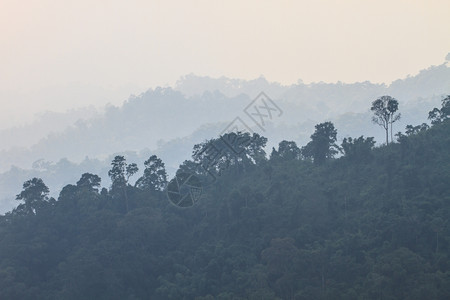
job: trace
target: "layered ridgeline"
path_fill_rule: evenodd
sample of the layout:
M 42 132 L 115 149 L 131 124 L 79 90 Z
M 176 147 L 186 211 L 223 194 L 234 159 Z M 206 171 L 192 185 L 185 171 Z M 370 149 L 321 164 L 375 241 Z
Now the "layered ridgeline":
M 153 153 L 164 159 L 168 172 L 173 174 L 180 163 L 189 157 L 192 145 L 220 134 L 227 125 L 239 115 L 250 126 L 255 125 L 245 117 L 244 108 L 262 91 L 272 98 L 283 111 L 281 117 L 272 119 L 263 132 L 257 127 L 252 128 L 267 137 L 269 149 L 282 139 L 293 140 L 300 144 L 306 144 L 316 124 L 325 121 L 332 121 L 339 130 L 338 138 L 341 142 L 344 137 L 365 135 L 374 137 L 380 144 L 384 139 L 383 132 L 371 123 L 370 103 L 381 95 L 390 95 L 398 99 L 402 117 L 395 125 L 395 132 L 402 130 L 409 124 L 419 124 L 427 120 L 424 112 L 436 107 L 450 86 L 450 67 L 446 63 L 423 70 L 416 75 L 397 80 L 388 85 L 365 82 L 347 84 L 343 83 L 304 83 L 300 81 L 296 84 L 285 86 L 260 78 L 248 81 L 235 79 L 200 77 L 192 75 L 183 77 L 174 88 L 157 88 L 132 97 L 119 106 L 107 106 L 101 111 L 89 108 L 63 113 L 47 113 L 42 115 L 33 123 L 23 127 L 0 130 L 0 214 L 13 208 L 12 200 L 24 181 L 33 177 L 43 178 L 56 198 L 64 185 L 76 181 L 79 173 L 89 172 L 101 175 L 104 186 L 110 185 L 106 180 L 109 163 L 116 154 L 122 154 L 141 164 Z
M 0 171 L 8 170 L 13 165 L 23 168 L 30 168 L 32 163 L 40 159 L 56 162 L 64 157 L 72 161 L 80 162 L 87 156 L 94 158 L 103 158 L 121 151 L 140 151 L 146 148 L 155 149 L 174 139 L 187 137 L 206 124 L 214 124 L 217 128 L 201 134 L 203 139 L 218 135 L 229 122 L 242 113 L 245 107 L 262 91 L 275 100 L 283 111 L 282 119 L 272 120 L 275 129 L 269 133 L 277 140 L 291 138 L 303 143 L 311 133 L 311 125 L 328 120 L 333 121 L 340 129 L 340 133 L 343 137 L 364 134 L 377 137 L 377 133 L 370 124 L 370 118 L 366 118 L 370 102 L 383 95 L 390 95 L 398 99 L 404 116 L 398 128 L 421 121 L 424 109 L 430 110 L 437 105 L 450 86 L 450 67 L 445 64 L 424 69 L 417 75 L 397 80 L 388 85 L 368 82 L 346 83 L 326 83 L 322 82 L 306 84 L 300 81 L 296 84 L 285 86 L 268 81 L 263 78 L 248 81 L 239 79 L 199 77 L 192 75 L 183 77 L 174 88 L 157 88 L 129 98 L 119 106 L 108 105 L 100 112 L 91 107 L 62 113 L 44 113 L 32 124 L 0 130 Z M 289 137 L 283 135 L 289 130 Z M 195 137 L 190 139 L 196 143 Z
M 115 157 L 108 173 L 113 186 L 99 190 L 101 178 L 93 174 L 83 174 L 78 182 L 65 187 L 57 199 L 48 198 L 48 190 L 43 181 L 37 178 L 27 181 L 18 196 L 22 203 L 14 210 L 0 217 L 0 298 L 5 299 L 448 299 L 450 295 L 450 184 L 450 131 L 449 110 L 443 108 L 431 111 L 432 126 L 409 126 L 406 134 L 398 134 L 398 142 L 376 147 L 372 138 L 345 139 L 341 145 L 336 145 L 336 130 L 331 122 L 319 124 L 307 145 L 299 148 L 293 142 L 283 141 L 266 157 L 264 152 L 265 138 L 255 134 L 236 157 L 225 151 L 208 170 L 216 177 L 216 182 L 207 182 L 210 175 L 197 166 L 208 159 L 203 148 L 219 140 L 211 140 L 195 146 L 192 160 L 183 162 L 180 171 L 193 173 L 203 184 L 203 194 L 194 206 L 181 208 L 170 203 L 162 187 L 167 182 L 162 161 L 155 156 L 150 157 L 143 166 L 134 164 L 121 155 Z M 146 169 L 134 187 L 129 182 L 138 167 Z M 343 151 L 342 157 L 333 158 L 337 151 Z M 243 133 L 239 138 L 249 137 Z

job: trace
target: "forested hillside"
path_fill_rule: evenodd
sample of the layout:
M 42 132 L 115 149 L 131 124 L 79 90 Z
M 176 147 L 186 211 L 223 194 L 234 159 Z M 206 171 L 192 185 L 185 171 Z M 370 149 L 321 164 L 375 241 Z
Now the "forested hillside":
M 163 159 L 169 172 L 173 173 L 181 162 L 189 156 L 192 145 L 219 134 L 237 116 L 245 119 L 243 110 L 262 90 L 274 100 L 283 112 L 280 118 L 270 120 L 264 134 L 268 139 L 269 148 L 276 145 L 280 140 L 294 140 L 300 144 L 306 144 L 315 124 L 325 121 L 332 121 L 339 130 L 338 135 L 339 140 L 351 136 L 373 136 L 378 143 L 384 139 L 380 131 L 372 125 L 368 103 L 380 95 L 387 94 L 397 98 L 401 107 L 402 117 L 396 125 L 396 131 L 403 129 L 406 125 L 426 122 L 426 116 L 423 112 L 436 106 L 450 85 L 450 69 L 448 62 L 422 70 L 416 75 L 396 80 L 388 85 L 368 82 L 342 83 L 303 83 L 300 79 L 296 84 L 286 85 L 268 81 L 262 77 L 253 80 L 201 77 L 192 74 L 181 78 L 174 87 L 151 89 L 136 96 L 131 96 L 120 105 L 107 105 L 103 109 L 91 107 L 59 113 L 44 112 L 32 123 L 18 127 L 0 128 L 0 208 L 0 214 L 13 208 L 11 200 L 23 182 L 29 178 L 36 177 L 43 178 L 51 190 L 52 196 L 56 197 L 65 185 L 76 180 L 79 174 L 86 172 L 102 175 L 104 186 L 109 186 L 105 174 L 112 156 L 119 154 L 136 157 L 136 162 L 144 162 L 150 152 Z M 69 93 L 65 99 L 82 95 Z M 250 127 L 255 124 L 245 120 Z
M 203 193 L 193 206 L 181 207 L 171 204 L 163 187 L 168 183 L 163 162 L 153 155 L 143 165 L 136 165 L 122 156 L 115 156 L 108 173 L 112 182 L 111 188 L 99 190 L 101 177 L 90 173 L 81 174 L 78 182 L 65 186 L 57 199 L 48 198 L 48 189 L 42 180 L 34 178 L 26 182 L 17 197 L 21 204 L 11 212 L 0 217 L 0 299 L 299 299 L 450 299 L 450 124 L 448 106 L 430 112 L 432 126 L 409 126 L 405 134 L 398 134 L 396 142 L 374 148 L 373 138 L 346 138 L 341 145 L 336 145 L 336 130 L 331 122 L 319 124 L 307 145 L 298 148 L 294 142 L 283 141 L 270 154 L 263 152 L 267 139 L 254 133 L 236 157 L 224 152 L 210 169 L 201 168 L 208 158 L 204 149 L 221 139 L 213 139 L 194 146 L 192 160 L 183 162 L 178 174 L 193 174 L 203 184 Z M 146 169 L 133 187 L 129 182 L 138 168 Z M 249 138 L 248 134 L 238 133 L 238 138 Z

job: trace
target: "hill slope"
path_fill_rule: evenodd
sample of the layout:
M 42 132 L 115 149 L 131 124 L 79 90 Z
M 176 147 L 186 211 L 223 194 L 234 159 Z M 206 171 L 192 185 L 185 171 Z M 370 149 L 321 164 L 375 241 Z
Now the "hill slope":
M 203 197 L 195 206 L 182 209 L 169 204 L 164 193 L 127 186 L 127 198 L 116 189 L 96 191 L 94 185 L 67 185 L 57 200 L 43 201 L 33 213 L 19 208 L 0 218 L 0 298 L 15 299 L 335 299 L 448 299 L 450 295 L 450 228 L 448 221 L 450 206 L 450 126 L 448 121 L 421 132 L 402 137 L 398 143 L 369 150 L 360 149 L 319 166 L 307 160 L 274 156 L 270 159 L 227 168 L 214 184 L 205 187 Z

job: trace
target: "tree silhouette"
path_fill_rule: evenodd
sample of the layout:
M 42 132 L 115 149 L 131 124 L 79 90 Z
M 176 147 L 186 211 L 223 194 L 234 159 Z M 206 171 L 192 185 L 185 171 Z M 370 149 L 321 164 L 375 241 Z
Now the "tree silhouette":
M 23 191 L 16 196 L 16 200 L 22 200 L 25 202 L 23 206 L 18 206 L 23 210 L 24 210 L 26 214 L 35 214 L 39 209 L 43 207 L 48 200 L 49 189 L 44 183 L 42 179 L 38 178 L 34 178 L 27 181 L 23 185 Z
M 441 109 L 435 108 L 431 111 L 429 113 L 428 119 L 430 119 L 432 124 L 437 124 L 442 122 L 448 119 L 450 119 L 450 95 L 448 95 L 443 99 L 442 100 L 442 105 Z
M 134 174 L 138 172 L 139 169 L 135 163 L 132 163 L 126 166 L 126 180 L 128 183 L 129 178 L 134 175 Z
M 124 156 L 115 156 L 115 157 L 111 163 L 112 168 L 108 171 L 108 175 L 111 179 L 112 183 L 112 189 L 116 189 L 115 188 L 124 186 L 126 183 L 125 173 L 127 164 L 125 159 Z
M 365 138 L 362 136 L 354 139 L 350 137 L 348 138 L 344 138 L 342 143 L 342 147 L 345 157 L 356 160 L 362 160 L 360 161 L 366 160 L 370 157 L 372 148 L 375 144 L 374 138 L 372 137 Z
M 163 190 L 167 183 L 167 175 L 164 164 L 161 159 L 155 155 L 151 155 L 149 159 L 144 162 L 145 169 L 142 177 L 137 180 L 135 186 L 142 189 L 152 189 L 158 191 Z
M 279 143 L 278 151 L 276 151 L 277 155 L 282 159 L 290 160 L 293 159 L 300 159 L 301 154 L 301 150 L 299 149 L 294 141 L 286 141 L 284 140 Z
M 311 140 L 306 146 L 302 147 L 301 154 L 306 158 L 312 158 L 315 164 L 322 164 L 326 160 L 334 157 L 335 153 L 336 155 L 340 149 L 336 143 L 337 139 L 337 131 L 334 126 L 332 122 L 326 122 L 315 125 L 315 132 L 311 136 Z
M 220 174 L 231 166 L 237 166 L 239 170 L 245 170 L 247 166 L 257 164 L 267 159 L 264 148 L 268 139 L 256 133 L 251 134 L 247 132 L 231 132 L 223 135 L 218 138 L 208 140 L 194 146 L 192 158 L 195 163 L 206 171 L 209 172 Z
M 137 172 L 139 167 L 134 163 L 127 165 L 126 160 L 123 156 L 117 155 L 111 163 L 112 168 L 108 172 L 108 174 L 112 180 L 112 184 L 111 189 L 113 193 L 118 190 L 122 190 L 125 198 L 126 208 L 127 213 L 129 209 L 127 190 L 129 178 Z
M 101 178 L 97 175 L 96 175 L 89 173 L 83 173 L 79 181 L 77 182 L 77 186 L 82 188 L 86 188 L 87 190 L 92 191 L 98 192 L 98 188 L 100 187 L 101 182 Z
M 401 113 L 395 114 L 398 109 L 398 101 L 394 98 L 390 96 L 383 96 L 372 102 L 371 110 L 374 114 L 373 118 L 372 116 L 372 121 L 385 129 L 386 135 L 386 144 L 390 143 L 389 142 L 389 125 L 391 130 L 391 142 L 393 141 L 393 137 L 392 128 L 393 123 L 400 119 Z

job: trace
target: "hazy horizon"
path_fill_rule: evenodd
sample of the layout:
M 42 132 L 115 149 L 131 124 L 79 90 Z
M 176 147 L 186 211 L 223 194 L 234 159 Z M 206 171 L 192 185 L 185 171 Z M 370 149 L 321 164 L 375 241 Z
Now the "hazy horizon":
M 306 83 L 317 82 L 370 82 L 388 84 L 394 80 L 416 74 L 429 66 L 442 64 L 450 49 L 450 40 L 443 37 L 450 36 L 450 22 L 447 16 L 450 6 L 449 1 L 384 1 L 370 2 L 348 1 L 337 3 L 330 1 L 268 1 L 262 3 L 258 1 L 215 3 L 207 1 L 137 1 L 127 2 L 113 1 L 92 3 L 84 0 L 75 2 L 44 0 L 23 4 L 13 1 L 3 1 L 0 5 L 0 100 L 2 105 L 0 129 L 29 122 L 37 112 L 60 111 L 92 105 L 100 107 L 107 103 L 120 104 L 132 94 L 138 94 L 158 86 L 174 86 L 179 78 L 191 73 L 201 76 L 237 78 L 249 80 L 263 76 L 269 81 L 289 85 L 301 80 Z
M 296 83 L 284 84 L 278 81 L 270 81 L 263 75 L 253 78 L 248 79 L 227 77 L 223 75 L 214 77 L 206 75 L 199 75 L 192 73 L 186 74 L 179 77 L 174 84 L 168 85 L 160 85 L 145 87 L 139 87 L 131 85 L 117 87 L 115 90 L 109 90 L 101 87 L 88 84 L 73 83 L 69 83 L 65 85 L 43 88 L 15 94 L 14 91 L 0 91 L 0 103 L 6 104 L 6 110 L 0 111 L 0 130 L 29 125 L 41 117 L 51 113 L 67 113 L 71 111 L 90 109 L 97 112 L 102 112 L 108 105 L 121 106 L 131 97 L 139 95 L 151 89 L 168 87 L 176 89 L 179 82 L 189 76 L 208 78 L 214 80 L 224 78 L 232 80 L 240 80 L 251 81 L 263 78 L 271 84 L 278 84 L 285 87 L 294 85 L 300 83 L 308 85 L 322 82 L 328 84 L 334 84 L 339 82 L 350 85 L 356 83 L 367 82 L 389 86 L 396 80 L 403 80 L 417 75 L 421 72 L 437 65 L 431 65 L 426 68 L 419 70 L 414 74 L 409 74 L 403 77 L 394 79 L 389 82 L 376 82 L 365 80 L 350 82 L 344 82 L 339 80 L 334 82 L 319 81 L 305 82 L 300 77 Z M 67 106 L 63 103 L 54 103 L 57 99 L 62 97 L 72 100 Z M 23 104 L 28 101 L 32 101 L 27 108 L 31 109 L 28 113 L 23 110 Z M 8 107 L 7 102 L 14 97 L 19 102 Z M 445 59 L 438 65 L 448 64 L 450 52 Z

